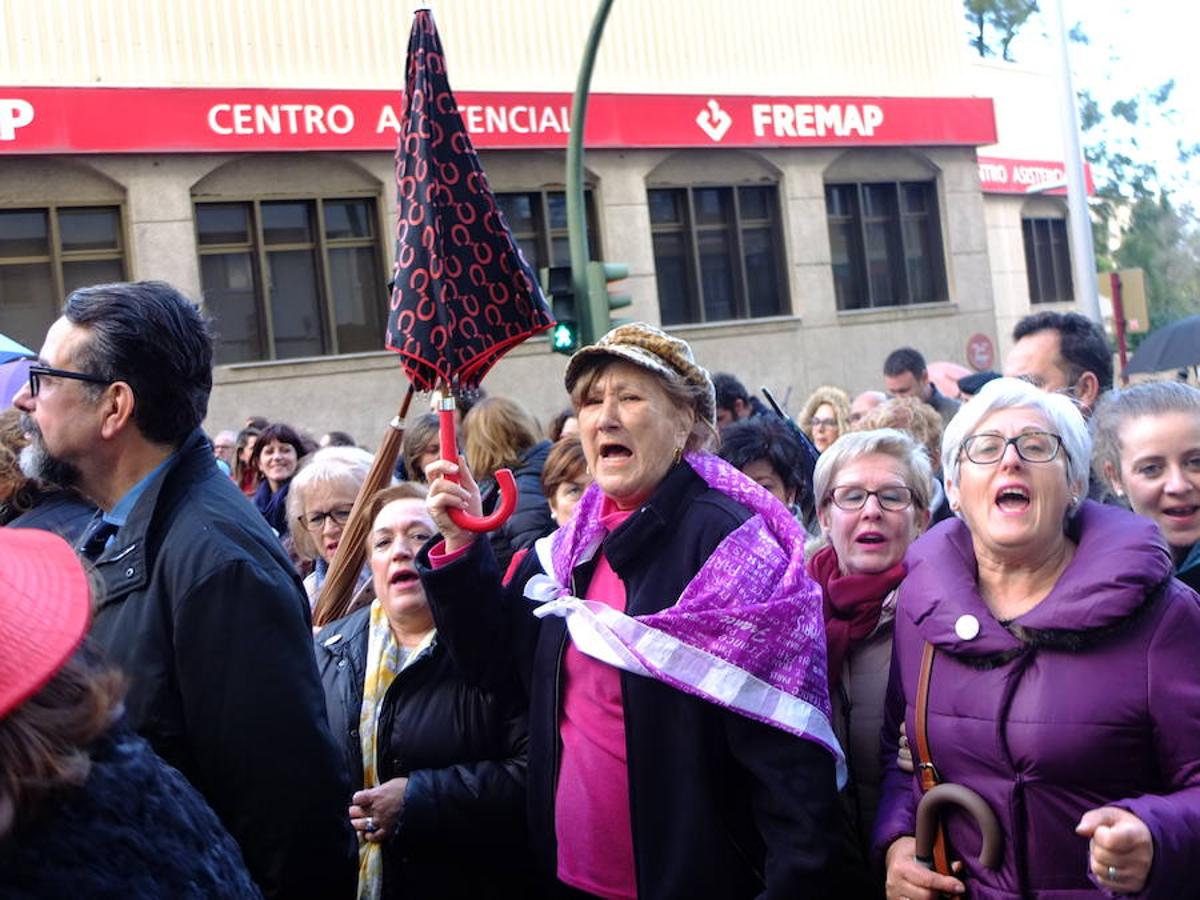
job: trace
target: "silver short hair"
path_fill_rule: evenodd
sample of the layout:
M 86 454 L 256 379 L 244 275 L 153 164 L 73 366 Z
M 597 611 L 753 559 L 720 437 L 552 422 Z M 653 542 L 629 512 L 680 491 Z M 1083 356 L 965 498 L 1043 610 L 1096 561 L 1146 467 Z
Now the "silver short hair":
M 986 417 L 999 410 L 1014 408 L 1034 409 L 1046 417 L 1054 431 L 1060 436 L 1067 459 L 1066 473 L 1069 488 L 1080 496 L 1086 494 L 1091 459 L 1092 439 L 1082 414 L 1073 400 L 1066 396 L 1042 390 L 1021 379 L 1003 376 L 990 382 L 962 406 L 947 426 L 942 439 L 943 474 L 948 482 L 958 483 L 961 465 L 961 451 L 963 443 Z
M 877 453 L 891 456 L 901 463 L 905 471 L 904 483 L 914 494 L 914 505 L 921 510 L 929 510 L 933 496 L 931 463 L 923 446 L 909 435 L 896 429 L 887 428 L 843 434 L 820 455 L 814 471 L 814 495 L 818 509 L 828 501 L 832 485 L 842 467 L 860 457 Z
M 358 447 L 331 446 L 321 449 L 310 455 L 291 481 L 287 502 L 288 525 L 296 552 L 303 558 L 314 559 L 319 555 L 316 544 L 307 530 L 297 521 L 305 512 L 308 495 L 315 486 L 343 485 L 357 492 L 365 481 L 373 461 L 373 454 Z

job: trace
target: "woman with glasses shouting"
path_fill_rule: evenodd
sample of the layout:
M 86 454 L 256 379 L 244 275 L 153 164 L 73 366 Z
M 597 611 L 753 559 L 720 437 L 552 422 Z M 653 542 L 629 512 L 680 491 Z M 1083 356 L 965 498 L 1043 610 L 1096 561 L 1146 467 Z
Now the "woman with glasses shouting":
M 905 574 L 904 553 L 929 523 L 932 491 L 930 463 L 926 451 L 908 435 L 892 428 L 844 434 L 821 455 L 813 476 L 821 536 L 809 545 L 809 572 L 822 588 L 834 730 L 848 758 L 849 780 L 842 793 L 840 837 L 835 873 L 845 897 L 874 897 L 882 894 L 882 885 L 869 862 L 871 828 L 878 808 L 881 773 L 879 742 L 890 663 L 897 588 Z
M 304 585 L 311 609 L 315 607 L 356 498 L 369 472 L 373 458 L 369 452 L 355 447 L 329 447 L 313 453 L 293 479 L 288 497 L 288 522 L 295 552 L 300 558 L 314 562 L 313 570 L 304 579 Z M 355 586 L 354 610 L 364 603 L 356 595 L 369 579 L 369 570 L 365 564 Z
M 908 574 L 900 589 L 883 739 L 885 774 L 874 844 L 887 861 L 887 897 L 923 900 L 941 892 L 987 898 L 1080 898 L 1102 892 L 1158 898 L 1196 896 L 1194 862 L 1200 850 L 1200 609 L 1196 595 L 1171 578 L 1173 559 L 1161 534 L 1150 520 L 1084 499 L 1092 446 L 1087 426 L 1073 401 L 1009 377 L 991 381 L 959 411 L 947 428 L 942 447 L 947 494 L 957 517 L 935 527 L 908 551 Z M 940 780 L 972 788 L 995 813 L 1003 837 L 999 859 L 992 868 L 980 864 L 980 834 L 970 816 L 952 810 L 941 819 L 950 859 L 962 861 L 954 876 L 933 872 L 915 858 L 915 810 L 923 792 Z M 916 751 L 917 774 L 901 772 L 894 751 L 902 722 Z

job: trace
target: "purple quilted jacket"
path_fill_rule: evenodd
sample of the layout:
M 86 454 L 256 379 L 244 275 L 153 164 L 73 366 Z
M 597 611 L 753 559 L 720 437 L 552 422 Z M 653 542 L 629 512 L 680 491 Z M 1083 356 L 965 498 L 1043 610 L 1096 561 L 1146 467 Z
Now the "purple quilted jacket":
M 1171 577 L 1171 558 L 1154 523 L 1128 512 L 1087 501 L 1069 526 L 1079 549 L 1051 593 L 1040 604 L 1005 627 L 992 616 L 978 592 L 970 532 L 957 518 L 941 524 L 909 548 L 909 574 L 901 587 L 883 741 L 885 776 L 873 843 L 880 854 L 898 836 L 913 834 L 919 784 L 895 766 L 896 733 L 903 715 L 910 736 L 915 734 L 914 699 L 924 641 L 937 646 L 929 705 L 930 752 L 943 781 L 962 783 L 979 792 L 996 812 L 1006 837 L 1000 869 L 984 870 L 975 860 L 981 843 L 974 825 L 956 810 L 944 818 L 955 855 L 965 859 L 970 896 L 978 898 L 1083 898 L 1100 893 L 1088 870 L 1088 842 L 1073 831 L 1084 811 L 1107 804 L 1127 809 L 1147 823 L 1154 839 L 1154 860 L 1143 898 L 1200 897 L 1200 854 L 1200 597 Z M 974 616 L 981 627 L 971 640 L 959 638 L 955 625 L 964 616 Z

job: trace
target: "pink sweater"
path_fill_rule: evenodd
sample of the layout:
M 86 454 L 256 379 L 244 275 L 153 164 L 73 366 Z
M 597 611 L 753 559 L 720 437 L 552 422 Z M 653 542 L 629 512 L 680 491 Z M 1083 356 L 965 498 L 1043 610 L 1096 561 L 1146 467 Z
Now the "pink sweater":
M 555 811 L 559 880 L 572 887 L 610 900 L 634 900 L 637 896 L 630 813 L 625 729 L 619 670 L 585 655 L 569 643 L 565 656 L 560 731 L 562 746 Z M 626 600 L 625 588 L 603 555 L 599 557 L 585 597 L 624 612 Z M 610 533 L 633 512 L 617 510 L 606 501 L 600 519 Z
M 555 806 L 556 834 L 558 852 L 557 877 L 567 885 L 608 900 L 637 900 L 637 891 L 632 841 L 624 719 L 619 670 L 583 654 L 569 642 L 564 659 L 560 732 L 562 746 Z M 626 601 L 625 587 L 601 553 L 585 597 L 624 612 Z M 632 514 L 605 500 L 600 521 L 610 533 Z M 436 569 L 464 555 L 466 548 L 447 554 L 441 542 L 430 551 L 430 562 Z

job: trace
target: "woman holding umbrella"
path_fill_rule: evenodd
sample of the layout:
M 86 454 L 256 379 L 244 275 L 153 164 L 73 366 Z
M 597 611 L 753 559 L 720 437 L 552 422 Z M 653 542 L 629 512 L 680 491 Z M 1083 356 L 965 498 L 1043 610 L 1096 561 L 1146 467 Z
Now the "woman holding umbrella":
M 803 531 L 782 505 L 732 467 L 703 450 L 714 438 L 715 397 L 710 375 L 696 364 L 687 344 L 643 323 L 621 326 L 570 359 L 565 382 L 580 419 L 582 446 L 594 479 L 569 524 L 535 545 L 505 590 L 489 542 L 454 525 L 452 510 L 480 511 L 479 491 L 465 465 L 440 461 L 431 465 L 430 510 L 443 536 L 424 547 L 417 561 L 441 637 L 477 680 L 499 682 L 518 671 L 530 695 L 529 806 L 533 838 L 548 877 L 567 894 L 607 897 L 823 897 L 840 753 L 830 725 L 819 595 L 803 568 Z
M 1196 596 L 1172 577 L 1171 556 L 1155 525 L 1141 518 L 1085 499 L 1092 445 L 1088 429 L 1073 401 L 1016 379 L 1000 378 L 988 384 L 954 416 L 943 438 L 943 461 L 948 495 L 956 516 L 914 543 L 906 558 L 909 571 L 900 588 L 883 745 L 886 772 L 873 842 L 887 858 L 887 897 L 924 900 L 937 891 L 987 898 L 1068 898 L 1107 892 L 1159 898 L 1194 896 L 1200 825 L 1200 609 Z M 914 817 L 921 790 L 917 776 L 902 773 L 896 762 L 896 738 L 902 721 L 915 748 L 942 780 L 979 793 L 1000 821 L 1004 842 L 998 868 L 985 868 L 974 859 L 981 840 L 969 817 L 953 812 L 942 821 L 949 846 L 964 862 L 961 879 L 931 872 L 914 859 Z
M 1126 498 L 1134 511 L 1157 522 L 1173 554 L 1176 577 L 1200 592 L 1200 390 L 1179 382 L 1152 382 L 1103 394 L 1093 420 L 1096 444 L 1094 466 L 1098 475 L 1111 485 L 1117 497 Z

